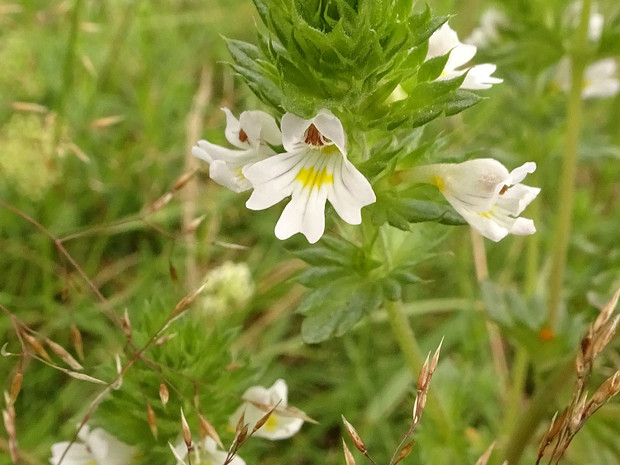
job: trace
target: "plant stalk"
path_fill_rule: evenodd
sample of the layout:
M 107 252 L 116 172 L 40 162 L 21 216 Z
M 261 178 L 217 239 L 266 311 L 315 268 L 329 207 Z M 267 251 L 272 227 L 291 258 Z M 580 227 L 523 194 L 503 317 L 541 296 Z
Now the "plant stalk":
M 566 142 L 562 162 L 561 183 L 558 195 L 558 203 L 559 209 L 552 258 L 552 264 L 550 276 L 550 290 L 548 306 L 548 325 L 550 329 L 554 329 L 556 325 L 561 299 L 572 220 L 575 189 L 575 179 L 577 163 L 577 155 L 582 123 L 582 100 L 581 93 L 583 88 L 584 76 L 587 54 L 588 38 L 587 34 L 591 7 L 591 0 L 584 0 L 581 15 L 580 22 L 571 56 L 571 86 L 568 98 L 567 107 Z

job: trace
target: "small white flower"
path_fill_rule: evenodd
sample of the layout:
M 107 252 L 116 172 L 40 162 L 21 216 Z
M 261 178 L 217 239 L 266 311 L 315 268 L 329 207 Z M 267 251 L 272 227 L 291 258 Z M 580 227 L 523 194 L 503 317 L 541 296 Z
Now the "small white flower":
M 581 94 L 582 99 L 611 97 L 617 94 L 620 89 L 620 80 L 616 77 L 618 68 L 617 62 L 612 58 L 606 58 L 598 61 L 588 66 L 584 71 L 583 86 Z M 569 92 L 571 85 L 571 76 L 570 61 L 568 57 L 563 57 L 558 66 L 555 78 L 555 81 L 562 91 Z
M 191 457 L 191 463 L 195 465 L 223 465 L 229 453 L 218 448 L 217 444 L 212 438 L 208 437 L 203 442 L 195 445 L 193 453 Z M 181 440 L 175 447 L 170 443 L 170 447 L 177 461 L 177 465 L 188 465 L 190 462 L 187 458 L 188 453 L 186 444 Z M 247 463 L 240 457 L 235 455 L 229 463 L 231 465 L 244 465 Z
M 347 158 L 346 137 L 340 120 L 329 111 L 322 109 L 313 119 L 305 120 L 288 112 L 284 115 L 281 122 L 283 146 L 286 152 L 268 158 L 244 169 L 243 174 L 255 189 L 246 204 L 249 209 L 260 210 L 270 207 L 290 195 L 292 199 L 285 208 L 275 228 L 275 234 L 280 239 L 285 239 L 301 231 L 310 243 L 315 243 L 323 234 L 325 225 L 324 210 L 328 199 L 340 217 L 349 224 L 361 224 L 361 208 L 374 202 L 376 198 L 370 184 Z
M 81 442 L 75 442 L 72 444 L 68 441 L 57 443 L 51 446 L 52 457 L 50 459 L 51 465 L 58 465 L 65 450 L 70 446 L 62 462 L 63 465 L 127 465 L 131 462 L 136 451 L 134 447 L 128 445 L 122 442 L 101 428 L 96 428 L 91 432 L 86 425 L 79 432 L 78 437 Z
M 539 193 L 540 189 L 524 185 L 520 183 L 527 174 L 535 171 L 537 165 L 533 162 L 528 162 L 510 172 L 499 162 L 493 159 L 476 159 L 457 164 L 437 164 L 418 167 L 413 172 L 413 180 L 421 182 L 427 182 L 435 185 L 454 208 L 472 227 L 488 238 L 496 242 L 504 238 L 507 234 L 524 235 L 532 234 L 536 231 L 533 220 L 518 217 L 525 208 Z
M 429 40 L 429 45 L 426 60 L 436 57 L 445 55 L 449 53 L 449 56 L 443 71 L 438 80 L 446 80 L 455 78 L 462 75 L 467 72 L 465 79 L 460 88 L 474 90 L 490 88 L 494 84 L 500 83 L 504 80 L 490 76 L 496 69 L 495 64 L 489 64 L 477 65 L 470 68 L 458 69 L 467 63 L 475 56 L 478 48 L 474 45 L 461 43 L 455 31 L 446 23 L 433 33 Z
M 604 20 L 604 16 L 598 12 L 598 8 L 596 4 L 592 4 L 590 14 L 587 34 L 590 41 L 594 42 L 598 42 L 602 35 Z M 575 1 L 570 4 L 565 11 L 565 20 L 571 28 L 575 29 L 578 27 L 583 6 L 583 1 Z
M 240 192 L 250 189 L 251 185 L 243 175 L 243 169 L 276 153 L 266 144 L 281 145 L 281 135 L 274 118 L 262 111 L 246 111 L 241 114 L 239 120 L 235 118 L 230 110 L 226 108 L 222 108 L 227 118 L 227 126 L 225 132 L 227 140 L 238 150 L 225 148 L 211 143 L 205 140 L 199 141 L 197 146 L 192 147 L 192 154 L 210 164 L 210 176 L 213 180 L 235 192 Z
M 255 432 L 254 436 L 275 440 L 290 438 L 299 431 L 304 421 L 303 419 L 292 415 L 287 408 L 287 386 L 285 380 L 279 379 L 268 389 L 261 386 L 254 386 L 247 389 L 241 398 L 245 401 L 230 417 L 230 425 L 235 427 L 242 414 L 244 415 L 244 422 L 249 425 L 247 430 L 252 431 L 257 422 L 270 410 L 277 405 L 277 407 L 263 426 Z M 303 415 L 303 412 L 298 412 Z
M 469 37 L 465 39 L 465 43 L 474 45 L 481 48 L 487 47 L 491 44 L 498 41 L 499 37 L 498 28 L 508 25 L 508 19 L 502 12 L 495 8 L 490 8 L 484 11 L 480 19 L 480 26 L 474 29 Z

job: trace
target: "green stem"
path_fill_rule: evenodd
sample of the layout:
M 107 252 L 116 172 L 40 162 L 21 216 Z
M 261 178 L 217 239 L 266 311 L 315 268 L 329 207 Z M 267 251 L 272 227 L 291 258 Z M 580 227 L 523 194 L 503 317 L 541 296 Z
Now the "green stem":
M 582 122 L 581 114 L 582 108 L 582 100 L 583 76 L 586 63 L 588 39 L 587 35 L 591 6 L 591 0 L 584 0 L 578 29 L 571 58 L 572 65 L 571 72 L 571 87 L 568 99 L 567 108 L 566 143 L 563 158 L 560 189 L 558 193 L 558 202 L 559 208 L 552 261 L 548 315 L 548 324 L 551 329 L 555 327 L 560 303 L 566 263 L 569 238 L 570 237 L 575 189 L 575 178 L 577 163 L 577 154 Z
M 423 365 L 425 359 L 418 344 L 408 319 L 403 310 L 401 303 L 388 300 L 385 300 L 385 306 L 391 326 L 393 332 L 399 346 L 415 379 L 416 379 Z M 427 395 L 427 403 L 425 409 L 438 427 L 439 430 L 446 433 L 452 430 L 452 426 L 437 397 L 433 393 L 432 385 Z
M 565 385 L 570 384 L 570 378 L 573 371 L 574 363 L 572 357 L 568 362 L 564 362 L 542 387 L 538 389 L 536 394 L 532 399 L 528 407 L 523 414 L 520 421 L 510 436 L 505 451 L 504 459 L 508 465 L 517 465 L 521 458 L 532 437 L 536 432 L 539 424 L 549 412 L 550 407 L 554 405 L 554 400 L 558 395 L 559 392 Z
M 506 401 L 504 421 L 502 430 L 508 433 L 512 431 L 517 421 L 519 411 L 526 379 L 528 364 L 529 360 L 527 351 L 519 346 L 516 351 L 515 358 L 512 369 L 512 374 L 510 387 Z

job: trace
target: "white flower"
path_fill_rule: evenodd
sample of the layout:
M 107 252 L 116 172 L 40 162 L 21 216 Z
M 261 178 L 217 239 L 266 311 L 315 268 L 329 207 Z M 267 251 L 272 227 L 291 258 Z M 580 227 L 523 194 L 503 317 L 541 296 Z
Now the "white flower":
M 195 465 L 223 465 L 228 455 L 226 451 L 219 449 L 215 441 L 208 436 L 203 443 L 195 444 L 191 463 Z M 187 458 L 188 453 L 186 444 L 182 440 L 175 446 L 170 445 L 174 455 L 177 460 L 177 465 L 186 465 L 190 462 Z M 246 465 L 245 461 L 240 457 L 235 455 L 229 463 L 231 465 Z
M 478 48 L 474 45 L 461 43 L 455 31 L 446 23 L 433 33 L 429 40 L 429 45 L 426 60 L 436 57 L 445 55 L 449 53 L 449 56 L 443 71 L 438 80 L 446 80 L 455 78 L 462 75 L 467 72 L 467 75 L 460 88 L 474 90 L 490 88 L 494 84 L 500 83 L 504 80 L 490 76 L 496 69 L 495 64 L 489 64 L 477 65 L 470 68 L 460 69 L 456 69 L 468 63 L 475 55 Z
M 598 12 L 596 4 L 592 4 L 590 14 L 587 34 L 590 41 L 597 42 L 600 40 L 602 34 L 604 22 L 604 16 Z M 575 1 L 570 4 L 565 11 L 565 19 L 569 26 L 575 29 L 578 27 L 583 6 L 583 1 Z
M 427 182 L 436 185 L 448 201 L 472 227 L 488 238 L 496 242 L 504 238 L 507 234 L 524 235 L 532 234 L 536 231 L 533 220 L 518 217 L 525 208 L 539 193 L 540 189 L 519 184 L 526 175 L 535 171 L 537 165 L 533 162 L 528 162 L 510 172 L 499 162 L 493 159 L 475 159 L 457 164 L 437 164 L 418 167 L 413 172 L 413 180 L 420 182 Z
M 62 462 L 63 465 L 126 465 L 131 462 L 135 453 L 135 448 L 122 442 L 101 428 L 94 429 L 91 433 L 88 426 L 84 426 L 78 434 L 78 438 L 82 441 L 71 444 L 67 441 L 54 444 L 51 448 L 52 456 L 49 461 L 53 465 L 58 465 L 65 450 L 70 446 Z
M 243 414 L 244 422 L 249 425 L 247 430 L 252 431 L 257 422 L 270 410 L 277 405 L 277 407 L 263 426 L 255 432 L 254 436 L 275 440 L 290 438 L 300 430 L 304 420 L 298 416 L 294 416 L 287 407 L 287 386 L 285 380 L 279 379 L 268 389 L 261 386 L 254 386 L 247 389 L 241 398 L 245 401 L 230 417 L 230 423 L 234 428 Z M 303 416 L 303 412 L 298 412 Z
M 465 39 L 465 43 L 474 45 L 482 48 L 487 47 L 492 43 L 498 41 L 499 37 L 498 28 L 508 25 L 508 19 L 502 12 L 495 8 L 490 8 L 484 11 L 480 19 L 480 26 L 474 29 L 469 37 Z
M 306 120 L 287 112 L 281 120 L 283 146 L 286 152 L 268 158 L 244 169 L 243 173 L 255 189 L 246 204 L 249 209 L 262 210 L 274 205 L 290 195 L 291 200 L 284 209 L 275 229 L 276 236 L 280 239 L 285 239 L 298 232 L 304 234 L 310 243 L 315 243 L 323 234 L 325 225 L 324 210 L 328 199 L 340 217 L 349 224 L 361 224 L 361 208 L 374 202 L 376 198 L 370 184 L 347 158 L 346 138 L 342 124 L 330 111 L 323 109 L 312 119 Z
M 618 93 L 620 89 L 620 81 L 616 76 L 618 65 L 616 61 L 612 58 L 608 58 L 597 61 L 586 68 L 584 72 L 583 85 L 581 94 L 583 99 L 603 97 L 611 97 Z M 555 81 L 562 91 L 569 92 L 571 85 L 571 76 L 570 61 L 568 57 L 563 57 L 558 66 Z
M 276 153 L 266 144 L 281 145 L 281 135 L 274 118 L 262 111 L 246 111 L 241 114 L 239 120 L 235 118 L 230 110 L 226 108 L 222 108 L 227 118 L 227 126 L 225 132 L 227 140 L 239 150 L 229 149 L 211 143 L 205 140 L 199 141 L 197 146 L 192 147 L 192 154 L 210 164 L 210 177 L 218 183 L 236 192 L 240 192 L 250 189 L 251 185 L 243 175 L 243 169 Z

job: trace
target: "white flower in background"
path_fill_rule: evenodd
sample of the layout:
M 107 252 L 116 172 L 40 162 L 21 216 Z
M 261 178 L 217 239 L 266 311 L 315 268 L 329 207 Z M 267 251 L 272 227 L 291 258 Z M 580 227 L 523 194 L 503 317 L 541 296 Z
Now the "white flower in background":
M 587 33 L 590 41 L 597 42 L 600 40 L 602 34 L 604 21 L 604 16 L 598 12 L 596 4 L 592 4 L 590 14 Z M 568 23 L 569 27 L 576 29 L 579 25 L 581 13 L 583 6 L 583 1 L 575 1 L 569 5 L 565 11 L 565 19 Z
M 462 75 L 467 72 L 467 75 L 460 88 L 474 90 L 490 88 L 494 84 L 500 83 L 504 80 L 490 76 L 496 69 L 496 65 L 492 64 L 477 65 L 470 68 L 458 69 L 467 63 L 475 56 L 478 48 L 474 45 L 461 43 L 455 31 L 446 23 L 433 33 L 429 40 L 429 45 L 426 60 L 445 55 L 449 53 L 449 57 L 442 73 L 438 80 L 446 80 L 455 78 Z
M 499 40 L 499 34 L 498 29 L 508 24 L 508 19 L 502 12 L 495 8 L 490 8 L 484 11 L 480 19 L 480 26 L 474 29 L 469 37 L 465 41 L 466 44 L 471 44 L 481 48 L 487 47 L 491 44 Z
M 91 432 L 87 426 L 84 426 L 77 435 L 81 442 L 75 442 L 72 444 L 68 441 L 57 443 L 51 446 L 52 457 L 50 459 L 51 465 L 58 465 L 65 450 L 70 444 L 70 447 L 62 461 L 62 465 L 128 465 L 132 460 L 136 452 L 135 448 L 122 442 L 101 428 L 96 428 Z
M 206 277 L 202 294 L 205 297 L 201 300 L 204 311 L 211 313 L 233 311 L 242 306 L 250 299 L 254 292 L 254 283 L 249 266 L 245 263 L 235 263 L 228 261 L 209 271 Z
M 606 97 L 611 97 L 617 94 L 620 89 L 620 81 L 617 76 L 618 66 L 617 62 L 612 58 L 607 58 L 596 62 L 588 66 L 584 72 L 583 86 L 581 94 L 583 99 Z M 562 91 L 569 92 L 571 85 L 571 67 L 569 57 L 565 57 L 559 63 L 555 78 L 555 81 Z
M 197 146 L 192 147 L 192 154 L 210 164 L 210 177 L 216 182 L 236 192 L 242 192 L 252 187 L 243 174 L 243 170 L 256 162 L 275 154 L 272 148 L 266 144 L 281 145 L 281 135 L 274 118 L 264 112 L 256 110 L 243 112 L 238 121 L 229 109 L 221 108 L 226 113 L 227 123 L 225 134 L 228 141 L 239 149 L 229 149 L 211 143 L 205 140 L 199 141 Z
M 476 159 L 457 164 L 435 164 L 418 167 L 413 170 L 413 180 L 434 184 L 459 214 L 475 229 L 486 237 L 496 242 L 504 238 L 507 234 L 524 235 L 532 234 L 536 231 L 533 220 L 518 217 L 525 208 L 539 193 L 540 189 L 524 185 L 520 183 L 527 174 L 535 171 L 537 165 L 533 162 L 528 162 L 510 172 L 499 162 L 493 159 Z
M 195 445 L 192 455 L 188 461 L 188 453 L 186 444 L 181 440 L 176 447 L 169 444 L 177 461 L 177 465 L 187 465 L 190 463 L 196 465 L 223 465 L 228 455 L 226 451 L 219 449 L 216 442 L 212 438 L 208 437 L 203 442 Z M 236 454 L 229 463 L 231 465 L 245 465 L 246 462 Z
M 285 380 L 279 379 L 268 389 L 261 386 L 254 386 L 247 389 L 242 397 L 244 403 L 230 416 L 230 426 L 235 427 L 243 414 L 245 423 L 249 425 L 248 431 L 252 431 L 257 422 L 268 412 L 277 405 L 277 407 L 262 427 L 255 432 L 254 436 L 275 440 L 290 438 L 299 431 L 304 421 L 300 416 L 306 417 L 304 413 L 291 408 L 287 408 L 287 386 Z M 299 412 L 298 416 L 293 415 L 292 410 Z
M 281 120 L 282 140 L 285 152 L 256 163 L 244 170 L 244 174 L 255 189 L 246 204 L 249 209 L 260 210 L 270 207 L 290 195 L 291 200 L 284 209 L 275 229 L 276 236 L 280 239 L 285 239 L 301 231 L 310 243 L 315 243 L 322 236 L 325 227 L 324 208 L 328 199 L 340 217 L 349 224 L 361 224 L 361 208 L 374 202 L 376 198 L 370 184 L 347 158 L 346 137 L 341 121 L 329 111 L 322 109 L 314 118 L 306 120 L 287 112 Z

